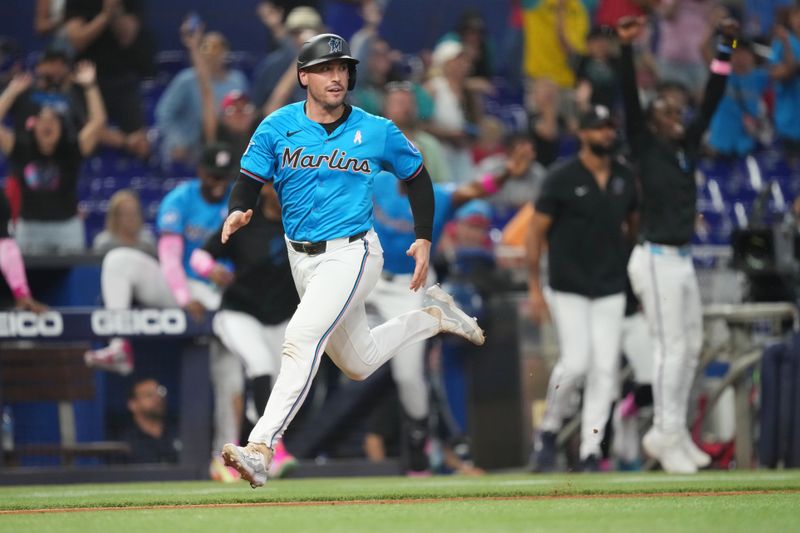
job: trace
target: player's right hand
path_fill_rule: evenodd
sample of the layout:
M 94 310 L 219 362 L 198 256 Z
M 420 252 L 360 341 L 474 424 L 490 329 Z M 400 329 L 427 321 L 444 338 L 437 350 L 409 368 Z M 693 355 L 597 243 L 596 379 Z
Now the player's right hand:
M 415 292 L 426 285 L 429 267 L 431 242 L 425 239 L 416 239 L 406 252 L 407 256 L 412 257 L 415 261 L 415 268 L 409 288 Z
M 236 211 L 229 214 L 223 225 L 221 236 L 221 241 L 224 245 L 229 240 L 230 236 L 242 227 L 249 223 L 252 217 L 253 213 L 252 209 L 248 209 L 246 212 Z
M 549 319 L 550 317 L 549 309 L 541 289 L 538 287 L 532 287 L 529 292 L 529 308 L 531 320 L 537 324 L 541 324 Z
M 640 36 L 645 26 L 645 17 L 626 16 L 619 19 L 616 29 L 619 40 L 624 44 L 630 44 Z
M 197 300 L 191 300 L 186 305 L 184 309 L 190 316 L 195 322 L 200 323 L 204 322 L 206 310 L 202 303 Z
M 48 310 L 48 306 L 44 304 L 28 296 L 29 297 L 21 297 L 16 300 L 15 305 L 17 309 L 29 311 L 39 314 L 43 313 Z

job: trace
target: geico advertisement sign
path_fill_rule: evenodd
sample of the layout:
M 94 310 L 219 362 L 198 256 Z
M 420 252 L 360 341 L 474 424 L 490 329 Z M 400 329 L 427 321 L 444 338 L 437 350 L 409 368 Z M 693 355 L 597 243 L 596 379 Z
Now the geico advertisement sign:
M 17 312 L 0 312 L 0 337 L 20 337 L 24 338 L 31 337 L 55 337 L 60 336 L 63 332 L 63 320 L 61 314 L 55 311 L 49 311 L 39 314 L 27 311 L 19 311 Z
M 150 335 L 176 335 L 183 334 L 187 327 L 185 314 L 179 309 L 143 309 L 139 310 L 95 310 L 90 315 L 91 335 L 100 336 Z M 58 311 L 49 311 L 39 314 L 27 311 L 17 311 L 15 312 L 0 312 L 0 338 L 21 338 L 58 337 L 64 333 L 64 318 Z M 90 336 L 85 326 L 86 314 L 70 318 L 70 327 L 79 329 L 78 334 Z
M 186 318 L 182 310 L 176 309 L 144 309 L 140 310 L 98 310 L 91 313 L 91 325 L 93 333 L 98 336 L 129 335 L 142 335 L 183 334 L 186 329 Z

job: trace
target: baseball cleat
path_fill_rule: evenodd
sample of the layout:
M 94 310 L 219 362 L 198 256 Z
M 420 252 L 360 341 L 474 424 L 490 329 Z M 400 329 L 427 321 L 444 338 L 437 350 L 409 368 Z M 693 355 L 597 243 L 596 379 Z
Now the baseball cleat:
M 130 344 L 127 340 L 119 339 L 115 339 L 105 348 L 85 352 L 84 357 L 85 362 L 88 367 L 92 367 L 111 372 L 117 373 L 124 376 L 132 372 L 134 364 L 133 350 Z
M 697 467 L 684 450 L 683 441 L 683 435 L 676 433 L 664 433 L 652 427 L 644 436 L 642 440 L 642 446 L 646 454 L 650 457 L 657 460 L 665 472 L 673 474 L 693 474 L 697 472 Z
M 407 454 L 406 467 L 406 475 L 413 477 L 425 477 L 431 475 L 431 468 L 429 458 L 426 450 L 429 435 L 427 418 L 414 420 L 409 417 L 404 432 L 405 445 Z
M 557 455 L 557 436 L 554 432 L 542 431 L 539 435 L 535 445 L 533 457 L 533 471 L 537 473 L 550 473 L 556 471 Z
M 699 468 L 706 468 L 711 464 L 712 460 L 710 456 L 694 443 L 688 431 L 685 431 L 683 437 L 683 450 L 692 462 Z
M 426 312 L 439 319 L 441 331 L 461 336 L 476 345 L 483 345 L 485 341 L 484 333 L 474 317 L 469 316 L 458 308 L 453 298 L 438 285 L 434 285 L 426 290 L 424 303 Z
M 594 454 L 590 454 L 587 458 L 581 460 L 579 468 L 581 472 L 586 473 L 595 473 L 601 471 L 601 462 L 598 456 Z
M 250 445 L 242 447 L 229 443 L 224 445 L 222 452 L 222 457 L 226 466 L 234 468 L 239 474 L 241 478 L 249 482 L 252 488 L 256 488 L 265 485 L 267 478 L 267 470 L 266 459 L 263 454 L 254 447 Z

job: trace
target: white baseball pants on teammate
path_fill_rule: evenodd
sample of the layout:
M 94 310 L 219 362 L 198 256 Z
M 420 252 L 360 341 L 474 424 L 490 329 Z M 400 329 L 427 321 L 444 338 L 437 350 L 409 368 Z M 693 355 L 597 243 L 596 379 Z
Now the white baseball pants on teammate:
M 287 243 L 291 268 L 301 301 L 287 328 L 282 354 L 281 369 L 263 415 L 250 434 L 249 441 L 274 447 L 303 403 L 319 366 L 322 355 L 326 352 L 347 377 L 362 381 L 403 348 L 436 335 L 439 331 L 439 320 L 419 309 L 402 314 L 370 330 L 364 304 L 365 300 L 374 287 L 381 273 L 383 262 L 383 251 L 376 233 L 370 230 L 365 237 L 352 242 L 345 238 L 328 241 L 325 253 L 312 255 L 296 251 Z
M 162 308 L 178 306 L 156 259 L 138 249 L 122 247 L 109 251 L 102 262 L 101 287 L 106 309 L 129 309 L 135 301 L 143 306 Z M 209 348 L 211 379 L 214 391 L 214 428 L 213 449 L 219 451 L 226 442 L 238 441 L 239 436 L 239 418 L 234 399 L 241 396 L 244 390 L 244 382 L 241 365 L 238 359 L 215 339 Z M 221 296 L 210 284 L 189 278 L 188 286 L 192 298 L 198 300 L 209 310 L 215 310 L 220 306 Z
M 280 368 L 281 351 L 284 341 L 288 320 L 280 324 L 270 325 L 263 324 L 251 315 L 243 312 L 228 310 L 221 310 L 216 313 L 213 322 L 213 329 L 215 333 L 226 347 L 241 359 L 244 365 L 246 376 L 251 379 L 255 377 L 267 375 L 276 376 Z
M 425 375 L 425 342 L 420 342 L 408 346 L 398 351 L 390 361 L 392 376 L 397 386 L 399 398 L 405 412 L 409 417 L 415 420 L 426 418 L 429 413 L 429 398 Z M 423 305 L 424 295 L 423 291 L 414 292 L 409 289 L 412 274 L 401 274 L 386 280 L 382 275 L 378 280 L 375 287 L 366 299 L 366 304 L 373 307 L 382 321 L 399 313 L 405 313 L 420 309 Z
M 655 427 L 665 433 L 685 432 L 687 425 L 688 401 L 702 346 L 702 306 L 699 289 L 691 256 L 686 247 L 677 247 L 645 243 L 636 247 L 632 253 L 628 267 L 631 284 L 641 303 L 648 321 L 654 349 L 655 374 L 653 378 L 654 422 Z
M 577 294 L 549 290 L 546 295 L 551 316 L 556 327 L 560 350 L 559 359 L 550 377 L 547 396 L 547 405 L 541 430 L 556 433 L 560 430 L 565 419 L 572 414 L 571 394 L 583 384 L 584 392 L 582 405 L 580 459 L 585 459 L 594 454 L 599 457 L 605 428 L 613 402 L 618 394 L 618 379 L 620 359 L 620 346 L 626 296 L 622 293 L 593 299 Z
M 162 308 L 178 306 L 156 259 L 150 255 L 134 248 L 120 247 L 109 251 L 104 258 L 101 273 L 101 286 L 105 307 L 109 309 L 130 309 L 134 301 L 144 306 Z M 219 307 L 221 296 L 210 284 L 189 278 L 188 284 L 192 299 L 197 299 L 208 309 L 213 310 Z
M 639 312 L 625 317 L 623 321 L 621 348 L 633 370 L 633 380 L 637 385 L 652 384 L 654 372 L 653 351 L 653 343 L 646 317 L 643 313 Z

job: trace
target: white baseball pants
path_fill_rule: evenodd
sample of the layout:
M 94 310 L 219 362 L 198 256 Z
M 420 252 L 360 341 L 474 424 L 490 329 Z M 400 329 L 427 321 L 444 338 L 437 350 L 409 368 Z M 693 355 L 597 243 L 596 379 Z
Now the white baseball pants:
M 652 337 L 655 371 L 653 382 L 654 414 L 654 425 L 663 432 L 670 433 L 684 431 L 687 425 L 688 402 L 702 344 L 702 306 L 699 289 L 691 256 L 683 248 L 645 243 L 636 247 L 631 256 L 628 266 L 629 275 L 633 289 L 641 301 Z
M 622 293 L 593 299 L 577 294 L 548 290 L 547 295 L 548 306 L 556 328 L 561 355 L 549 379 L 546 407 L 541 430 L 558 433 L 565 419 L 572 415 L 571 399 L 573 393 L 583 384 L 584 392 L 582 404 L 580 458 L 585 459 L 592 455 L 600 456 L 600 447 L 612 404 L 618 395 L 618 381 L 620 358 L 620 346 L 626 296 Z
M 325 253 L 311 255 L 296 251 L 287 243 L 291 268 L 301 301 L 287 328 L 282 353 L 281 368 L 263 415 L 251 433 L 248 440 L 272 447 L 277 443 L 303 403 L 325 351 L 347 377 L 362 381 L 403 348 L 436 335 L 439 331 L 439 323 L 436 318 L 419 309 L 402 314 L 370 330 L 364 304 L 365 300 L 376 284 L 382 270 L 383 254 L 377 234 L 372 230 L 362 239 L 351 242 L 346 238 L 328 241 Z
M 260 376 L 276 376 L 280 368 L 281 351 L 285 336 L 288 320 L 280 324 L 268 325 L 263 324 L 253 316 L 243 312 L 228 310 L 221 310 L 216 313 L 213 322 L 213 330 L 225 346 L 229 350 L 239 357 L 244 365 L 246 376 L 250 379 Z
M 639 312 L 624 318 L 622 333 L 622 350 L 633 370 L 633 379 L 638 384 L 652 384 L 654 372 L 653 353 L 653 343 L 646 318 L 643 313 Z
M 159 308 L 178 307 L 156 258 L 137 249 L 123 247 L 110 250 L 104 258 L 101 273 L 101 287 L 106 309 L 129 309 L 135 301 L 145 306 Z M 226 442 L 237 441 L 239 437 L 239 419 L 235 405 L 235 398 L 240 397 L 245 389 L 241 365 L 238 359 L 215 339 L 209 347 L 210 371 L 214 394 L 214 428 L 213 449 L 219 451 Z M 200 301 L 209 311 L 219 308 L 221 296 L 210 284 L 189 278 L 188 284 L 191 297 Z

